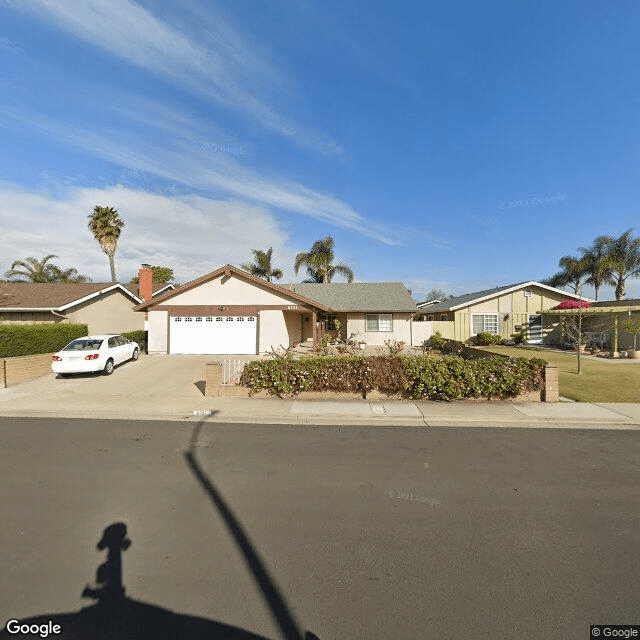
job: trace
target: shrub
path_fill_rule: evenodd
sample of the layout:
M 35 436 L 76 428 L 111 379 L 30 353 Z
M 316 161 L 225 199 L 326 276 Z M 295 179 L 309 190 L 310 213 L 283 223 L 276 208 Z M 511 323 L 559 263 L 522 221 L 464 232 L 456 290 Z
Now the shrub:
M 501 336 L 492 334 L 487 332 L 481 332 L 475 335 L 474 342 L 475 344 L 481 346 L 489 346 L 497 344 L 501 344 L 502 340 Z
M 140 352 L 142 353 L 146 352 L 147 344 L 147 333 L 143 330 L 137 330 L 135 331 L 127 332 L 120 334 L 132 341 L 137 343 L 139 347 Z
M 433 348 L 437 350 L 441 350 L 447 345 L 447 339 L 443 338 L 440 332 L 436 331 L 429 340 L 429 345 Z
M 38 324 L 20 325 L 16 324 L 0 325 L 0 357 L 8 357 L 57 352 L 74 339 L 88 334 L 87 324 L 47 323 Z
M 567 299 L 553 308 L 554 309 L 571 309 L 588 308 L 592 305 L 588 301 L 571 299 Z
M 240 379 L 240 384 L 249 388 L 251 394 L 264 390 L 273 395 L 295 395 L 302 391 L 360 392 L 365 398 L 367 392 L 375 389 L 388 395 L 399 395 L 416 399 L 449 400 L 476 397 L 510 397 L 542 388 L 545 361 L 536 359 L 494 357 L 486 359 L 466 360 L 454 354 L 436 358 L 424 356 L 356 356 L 348 357 L 324 356 L 295 360 L 266 360 L 252 362 L 246 365 Z

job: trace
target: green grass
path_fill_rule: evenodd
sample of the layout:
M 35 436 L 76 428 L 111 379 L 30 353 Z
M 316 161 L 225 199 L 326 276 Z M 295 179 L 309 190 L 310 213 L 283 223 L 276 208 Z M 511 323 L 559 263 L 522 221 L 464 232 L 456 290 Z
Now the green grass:
M 577 374 L 577 357 L 575 353 L 560 353 L 532 347 L 515 347 L 493 346 L 481 348 L 488 351 L 519 357 L 539 357 L 558 367 L 560 395 L 580 402 L 640 402 L 640 364 L 626 363 L 617 363 L 583 358 L 581 364 L 582 374 Z

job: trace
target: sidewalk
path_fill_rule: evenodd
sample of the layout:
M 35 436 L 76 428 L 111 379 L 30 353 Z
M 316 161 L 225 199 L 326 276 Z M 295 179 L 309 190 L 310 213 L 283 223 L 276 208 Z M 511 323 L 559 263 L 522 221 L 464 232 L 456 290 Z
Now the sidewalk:
M 225 422 L 276 424 L 315 424 L 344 426 L 351 425 L 435 427 L 439 426 L 538 427 L 640 429 L 640 404 L 592 403 L 561 402 L 557 403 L 473 402 L 392 401 L 376 400 L 309 400 L 266 398 L 226 398 L 187 394 L 170 397 L 159 395 L 97 395 L 70 392 L 50 393 L 31 393 L 18 386 L 0 390 L 0 416 L 90 418 Z

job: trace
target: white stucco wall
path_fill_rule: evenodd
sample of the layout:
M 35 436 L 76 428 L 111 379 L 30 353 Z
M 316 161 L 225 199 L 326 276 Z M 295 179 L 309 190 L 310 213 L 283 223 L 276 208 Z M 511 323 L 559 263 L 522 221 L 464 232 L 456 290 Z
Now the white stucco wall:
M 290 343 L 289 333 L 283 312 L 279 310 L 261 310 L 259 313 L 259 333 L 258 348 L 260 353 L 264 353 L 271 350 L 272 348 L 277 350 L 281 345 L 286 348 Z
M 168 351 L 168 311 L 149 311 L 148 343 L 148 350 L 150 354 L 156 353 L 165 355 Z
M 166 304 L 175 305 L 209 305 L 214 304 L 237 305 L 292 305 L 299 304 L 294 300 L 282 296 L 263 288 L 256 284 L 246 282 L 232 275 L 229 279 L 222 276 L 188 291 L 182 293 L 170 299 Z
M 369 345 L 383 345 L 386 340 L 404 341 L 407 345 L 411 343 L 411 313 L 392 313 L 392 324 L 393 330 L 390 332 L 365 332 L 365 313 L 349 313 L 347 316 L 347 338 L 353 333 L 361 334 L 357 338 L 362 339 Z

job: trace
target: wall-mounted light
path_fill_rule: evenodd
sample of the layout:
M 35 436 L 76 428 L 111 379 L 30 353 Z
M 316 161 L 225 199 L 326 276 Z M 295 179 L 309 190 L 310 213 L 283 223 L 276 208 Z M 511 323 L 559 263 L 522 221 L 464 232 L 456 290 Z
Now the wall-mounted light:
M 227 308 L 224 306 L 218 306 L 217 309 L 221 311 L 225 310 Z
M 505 313 L 504 316 L 504 321 L 507 321 L 508 320 L 510 316 L 509 313 Z

